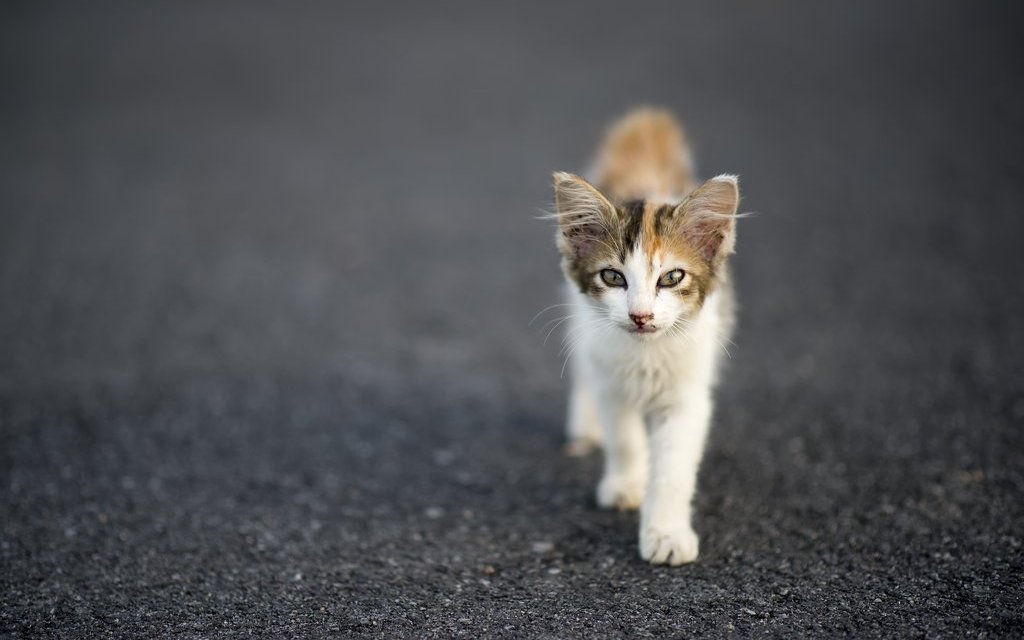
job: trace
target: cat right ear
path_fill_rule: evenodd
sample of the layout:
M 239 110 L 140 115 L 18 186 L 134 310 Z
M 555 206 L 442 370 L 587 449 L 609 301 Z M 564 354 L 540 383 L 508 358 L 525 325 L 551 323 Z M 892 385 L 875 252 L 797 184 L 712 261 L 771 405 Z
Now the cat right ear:
M 568 255 L 580 258 L 611 235 L 612 224 L 616 215 L 616 208 L 600 192 L 585 180 L 573 174 L 562 172 L 557 172 L 553 174 L 555 191 L 556 217 L 559 227 L 558 240 L 559 248 Z
M 735 242 L 737 210 L 739 202 L 739 188 L 736 176 L 724 174 L 709 180 L 690 193 L 687 197 L 675 210 L 674 216 L 679 222 L 683 234 L 706 261 L 710 263 L 717 263 L 733 252 Z

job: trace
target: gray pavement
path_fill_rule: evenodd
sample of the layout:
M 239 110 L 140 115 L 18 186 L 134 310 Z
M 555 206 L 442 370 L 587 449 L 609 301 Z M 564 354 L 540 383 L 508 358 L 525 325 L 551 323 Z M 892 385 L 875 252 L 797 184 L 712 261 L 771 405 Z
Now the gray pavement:
M 687 4 L 268 5 L 205 3 L 4 3 L 0 23 L 0 633 L 7 637 L 1020 637 L 1024 628 L 1024 303 L 1019 276 L 1024 272 L 1024 52 L 1011 3 L 741 3 Z M 557 345 L 531 317 L 560 298 L 551 228 L 534 215 L 550 203 L 550 171 L 582 169 L 603 125 L 637 102 L 662 104 L 678 111 L 690 128 L 702 174 L 739 173 L 745 195 L 735 268 L 743 308 L 700 481 L 696 528 L 703 538 L 700 562 L 678 569 L 649 567 L 635 553 L 636 515 L 598 511 L 592 500 L 600 459 L 569 460 L 560 453 L 565 387 Z

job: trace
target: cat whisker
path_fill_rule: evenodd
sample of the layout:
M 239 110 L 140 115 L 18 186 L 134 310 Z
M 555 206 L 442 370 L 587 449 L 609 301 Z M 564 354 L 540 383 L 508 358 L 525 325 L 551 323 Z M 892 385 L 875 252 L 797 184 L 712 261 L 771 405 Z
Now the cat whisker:
M 570 336 L 581 333 L 588 329 L 594 322 L 594 318 L 592 318 L 579 325 L 570 328 L 561 339 L 563 346 Z M 557 327 L 556 325 L 551 331 L 553 332 Z M 547 333 L 550 337 L 551 332 Z
M 541 310 L 528 322 L 528 326 L 530 326 L 543 314 L 549 311 L 559 307 L 571 307 L 576 306 L 570 303 L 559 303 L 550 305 Z
M 560 379 L 564 377 L 565 368 L 572 357 L 583 340 L 580 338 L 574 343 L 572 347 L 566 355 L 560 373 Z M 599 327 L 600 331 L 596 337 L 599 338 L 603 337 L 609 329 L 615 326 L 609 321 Z
M 549 327 L 553 324 L 557 325 L 564 321 L 572 318 L 577 317 L 578 314 L 566 314 L 568 315 L 559 316 L 547 321 L 540 329 L 542 331 L 547 331 Z
M 569 331 L 562 341 L 563 347 L 562 352 L 566 351 L 568 343 L 575 343 L 586 337 L 587 333 L 601 326 L 608 321 L 603 318 L 594 318 L 576 327 Z
M 551 328 L 546 334 L 542 344 L 546 345 L 552 334 L 565 322 L 571 318 L 569 317 L 564 317 L 559 320 Z

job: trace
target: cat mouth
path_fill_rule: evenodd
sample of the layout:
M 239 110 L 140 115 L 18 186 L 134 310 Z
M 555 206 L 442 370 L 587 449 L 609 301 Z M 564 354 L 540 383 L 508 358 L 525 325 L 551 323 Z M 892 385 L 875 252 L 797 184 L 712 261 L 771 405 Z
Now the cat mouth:
M 659 330 L 658 327 L 650 325 L 637 326 L 632 326 L 626 328 L 629 333 L 640 335 L 649 335 L 655 333 Z

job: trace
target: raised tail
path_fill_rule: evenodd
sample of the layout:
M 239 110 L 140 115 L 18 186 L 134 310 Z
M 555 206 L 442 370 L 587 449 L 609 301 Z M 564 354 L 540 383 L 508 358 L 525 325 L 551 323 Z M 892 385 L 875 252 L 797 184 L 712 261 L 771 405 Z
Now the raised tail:
M 691 156 L 682 127 L 668 110 L 643 107 L 633 110 L 610 126 L 597 155 L 593 175 L 595 186 L 614 200 L 623 201 L 638 199 L 677 201 L 694 188 L 694 173 Z

